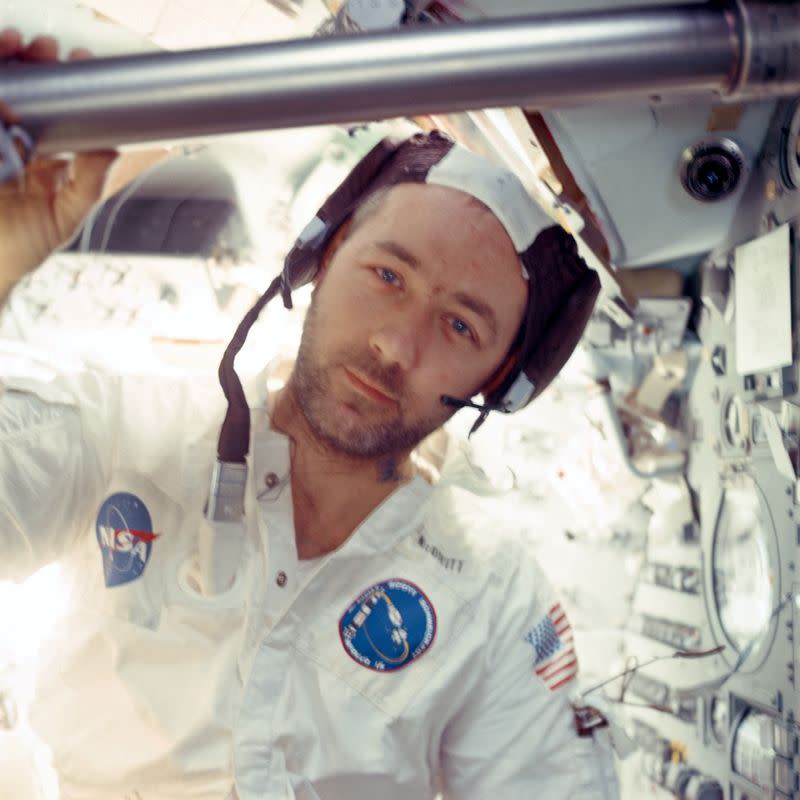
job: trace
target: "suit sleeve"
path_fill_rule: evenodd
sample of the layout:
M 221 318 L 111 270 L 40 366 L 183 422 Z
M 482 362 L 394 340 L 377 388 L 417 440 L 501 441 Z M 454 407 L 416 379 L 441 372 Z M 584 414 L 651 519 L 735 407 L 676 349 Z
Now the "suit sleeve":
M 97 446 L 96 433 L 102 414 L 97 405 L 101 398 L 84 379 L 83 387 L 74 381 L 67 385 L 6 381 L 0 385 L 0 553 L 0 579 L 22 581 L 40 567 L 64 555 L 85 529 L 101 489 L 103 467 Z M 94 415 L 93 423 L 87 424 L 78 402 L 81 393 L 85 394 L 90 414 Z
M 494 608 L 492 632 L 487 643 L 482 679 L 467 704 L 449 725 L 443 738 L 443 774 L 446 800 L 476 800 L 489 797 L 569 798 L 573 800 L 617 800 L 616 785 L 609 785 L 610 754 L 597 746 L 592 738 L 578 737 L 569 698 L 576 685 L 577 665 L 569 622 L 539 567 L 532 560 L 522 559 L 511 582 L 501 589 Z

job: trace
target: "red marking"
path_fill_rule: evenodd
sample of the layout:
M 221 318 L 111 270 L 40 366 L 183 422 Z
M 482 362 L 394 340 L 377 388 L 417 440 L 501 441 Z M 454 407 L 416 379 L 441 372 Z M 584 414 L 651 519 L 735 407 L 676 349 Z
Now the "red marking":
M 128 533 L 132 536 L 147 542 L 151 542 L 160 536 L 160 534 L 152 532 L 128 529 L 114 529 L 115 536 L 121 533 Z
M 576 678 L 577 672 L 570 674 L 570 675 L 559 682 L 549 687 L 550 691 L 554 691 L 559 688 L 565 685 Z
M 577 664 L 577 659 L 573 650 L 571 649 L 555 662 L 544 669 L 537 669 L 536 674 L 548 680 L 567 669 L 571 669 L 576 672 Z

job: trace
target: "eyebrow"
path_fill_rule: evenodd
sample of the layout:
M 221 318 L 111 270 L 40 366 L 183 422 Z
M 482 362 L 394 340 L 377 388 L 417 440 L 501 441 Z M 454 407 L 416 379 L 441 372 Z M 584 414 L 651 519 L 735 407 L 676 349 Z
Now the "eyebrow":
M 463 292 L 456 292 L 451 295 L 455 301 L 483 318 L 494 336 L 497 336 L 498 326 L 497 317 L 493 309 L 486 303 L 473 295 Z M 415 271 L 419 269 L 420 265 L 419 259 L 402 245 L 392 240 L 384 240 L 376 243 L 377 247 L 404 262 Z
M 420 263 L 416 256 L 403 246 L 396 242 L 390 240 L 382 241 L 376 243 L 378 247 L 407 264 L 416 271 L 419 267 Z

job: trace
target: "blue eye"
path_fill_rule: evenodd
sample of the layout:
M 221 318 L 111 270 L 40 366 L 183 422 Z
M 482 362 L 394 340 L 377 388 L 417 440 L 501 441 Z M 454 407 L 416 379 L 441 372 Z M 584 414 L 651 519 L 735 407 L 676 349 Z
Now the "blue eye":
M 400 279 L 398 275 L 390 269 L 379 267 L 376 268 L 376 272 L 380 279 L 386 283 L 395 286 L 400 285 Z
M 460 336 L 470 338 L 474 338 L 471 328 L 462 320 L 458 318 L 451 318 L 450 325 L 455 333 Z

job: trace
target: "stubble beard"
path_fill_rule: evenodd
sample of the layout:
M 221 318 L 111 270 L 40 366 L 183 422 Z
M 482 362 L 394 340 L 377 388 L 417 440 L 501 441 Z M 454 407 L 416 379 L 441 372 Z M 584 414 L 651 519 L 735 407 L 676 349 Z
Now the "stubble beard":
M 443 406 L 439 415 L 409 421 L 403 410 L 413 405 L 413 398 L 408 398 L 405 392 L 402 370 L 396 366 L 387 367 L 378 363 L 368 350 L 355 348 L 338 353 L 334 363 L 327 367 L 320 362 L 319 347 L 321 334 L 317 304 L 313 301 L 307 313 L 297 357 L 289 388 L 314 435 L 330 448 L 342 454 L 356 458 L 371 459 L 407 453 L 446 421 L 454 413 Z M 395 411 L 380 418 L 375 405 L 367 399 L 355 395 L 348 403 L 359 413 L 360 421 L 345 420 L 336 410 L 337 402 L 332 392 L 330 373 L 334 368 L 343 366 L 355 369 L 372 382 L 389 391 L 397 398 L 397 407 Z

